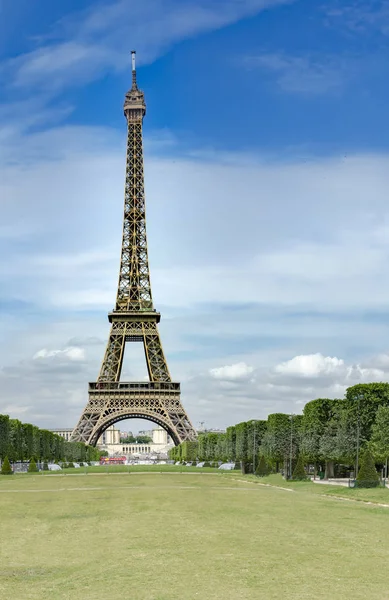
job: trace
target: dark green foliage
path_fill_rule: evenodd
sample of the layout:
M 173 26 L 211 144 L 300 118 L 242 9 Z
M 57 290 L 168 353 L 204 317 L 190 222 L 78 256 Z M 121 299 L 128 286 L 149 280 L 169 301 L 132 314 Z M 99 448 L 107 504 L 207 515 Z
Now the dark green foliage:
M 267 429 L 267 421 L 259 420 L 251 420 L 246 423 L 247 447 L 247 459 L 249 462 L 253 462 L 254 455 L 257 456 L 258 450 L 261 445 L 263 437 Z
M 320 398 L 309 402 L 304 406 L 302 423 L 300 433 L 300 451 L 304 453 L 308 460 L 315 462 L 319 461 L 322 457 L 320 443 L 327 426 L 329 422 L 334 416 L 338 400 L 333 400 L 325 398 Z
M 43 464 L 43 471 L 47 471 L 49 470 L 48 463 L 45 461 Z
M 243 422 L 235 425 L 236 437 L 236 459 L 240 461 L 246 461 L 248 452 L 247 427 L 247 422 Z
M 181 455 L 183 460 L 186 461 L 192 461 L 196 459 L 198 451 L 198 442 L 196 441 L 185 441 L 180 445 L 181 447 Z
M 132 436 L 128 436 L 124 438 L 121 438 L 121 443 L 125 443 L 130 444 L 134 443 L 143 444 L 148 444 L 152 442 L 152 438 L 151 437 L 142 435 L 137 437 Z
M 388 459 L 389 455 L 389 406 L 380 406 L 377 411 L 374 423 L 372 427 L 372 435 L 370 445 L 375 457 L 384 462 Z
M 227 454 L 227 445 L 226 434 L 220 433 L 217 436 L 215 451 L 215 454 L 212 458 L 223 461 L 226 460 Z
M 8 456 L 6 456 L 3 461 L 0 473 L 2 475 L 11 475 L 13 474 L 13 470 L 12 469 L 9 461 Z
M 236 457 L 236 426 L 232 426 L 227 428 L 225 436 L 225 447 L 226 459 L 229 461 L 235 461 Z
M 31 473 L 37 472 L 39 471 L 35 461 L 33 457 L 30 461 L 28 469 L 28 472 Z
M 261 455 L 259 459 L 258 465 L 256 468 L 255 475 L 259 477 L 267 476 L 269 473 L 269 468 L 266 461 L 265 457 Z
M 211 466 L 209 462 L 207 461 L 205 461 L 203 467 L 210 467 Z
M 8 454 L 9 429 L 9 419 L 8 415 L 0 415 L 0 459 L 4 459 Z
M 288 414 L 276 413 L 269 415 L 267 423 L 267 429 L 263 436 L 260 451 L 264 455 L 268 462 L 271 462 L 278 466 L 283 463 L 286 458 L 290 456 L 291 436 L 291 420 Z M 292 433 L 292 456 L 295 456 L 297 449 L 297 428 L 293 436 Z
M 67 468 L 74 468 L 74 464 L 73 462 L 69 462 L 67 465 Z
M 370 439 L 372 426 L 375 420 L 377 411 L 380 406 L 389 406 L 389 383 L 369 383 L 367 384 L 358 384 L 348 388 L 346 391 L 345 403 L 349 421 L 355 426 L 357 422 L 358 406 L 359 404 L 360 428 L 361 439 L 365 440 Z
M 336 464 L 351 465 L 355 463 L 357 443 L 357 432 L 359 426 L 359 446 L 362 450 L 369 447 L 379 461 L 384 462 L 389 458 L 389 383 L 372 383 L 353 386 L 347 389 L 345 400 L 320 398 L 306 404 L 303 415 L 290 415 L 279 413 L 269 415 L 267 421 L 254 420 L 243 422 L 228 428 L 225 434 L 201 433 L 198 438 L 196 455 L 194 458 L 186 442 L 169 451 L 169 457 L 176 461 L 184 460 L 219 461 L 234 461 L 237 468 L 242 468 L 242 472 L 252 472 L 252 464 L 257 472 L 259 455 L 263 456 L 270 471 L 276 472 L 283 468 L 286 472 L 291 458 L 294 468 L 301 453 L 308 464 L 325 469 L 325 477 L 333 477 Z
M 302 457 L 301 453 L 298 457 L 296 465 L 292 474 L 292 479 L 296 481 L 303 481 L 308 479 L 304 467 L 303 455 Z
M 379 486 L 379 478 L 375 466 L 374 460 L 372 455 L 370 451 L 366 450 L 361 457 L 361 463 L 359 471 L 357 477 L 357 486 L 363 488 L 371 488 Z
M 47 430 L 42 430 L 35 426 L 27 423 L 22 423 L 16 419 L 11 419 L 6 415 L 0 415 L 0 458 L 3 458 L 7 455 L 11 461 L 23 461 L 32 456 L 37 460 L 51 461 L 67 459 L 68 460 L 78 460 L 83 461 L 88 457 L 89 460 L 97 460 L 100 455 L 99 450 L 81 443 L 66 442 L 61 436 Z
M 23 435 L 22 423 L 17 419 L 10 419 L 9 422 L 8 454 L 9 458 L 12 462 L 15 461 L 21 460 L 24 458 L 23 453 Z

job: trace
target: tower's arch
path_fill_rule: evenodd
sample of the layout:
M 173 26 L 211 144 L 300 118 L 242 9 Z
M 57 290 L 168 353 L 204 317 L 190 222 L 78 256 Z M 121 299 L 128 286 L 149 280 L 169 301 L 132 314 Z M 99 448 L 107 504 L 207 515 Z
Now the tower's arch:
M 138 411 L 139 412 L 134 411 L 130 412 L 124 410 L 121 414 L 117 414 L 114 416 L 108 416 L 100 425 L 95 431 L 92 436 L 90 442 L 91 445 L 96 446 L 96 444 L 101 435 L 110 427 L 121 421 L 129 419 L 144 419 L 162 427 L 172 439 L 175 445 L 178 445 L 180 442 L 177 437 L 173 428 L 168 424 L 164 418 Z

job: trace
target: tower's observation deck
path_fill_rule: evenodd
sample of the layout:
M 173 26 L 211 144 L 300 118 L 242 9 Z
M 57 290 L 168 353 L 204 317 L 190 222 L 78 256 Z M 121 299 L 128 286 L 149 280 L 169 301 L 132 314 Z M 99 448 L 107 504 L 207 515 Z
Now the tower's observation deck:
M 172 382 L 160 339 L 157 326 L 161 314 L 155 311 L 152 298 L 147 247 L 143 157 L 143 119 L 146 113 L 144 94 L 137 86 L 134 50 L 132 56 L 132 86 L 125 96 L 124 113 L 127 123 L 127 151 L 122 246 L 118 286 L 115 309 L 108 314 L 111 330 L 105 354 L 97 381 L 89 384 L 89 401 L 72 435 L 72 439 L 94 444 L 107 427 L 120 420 L 132 417 L 145 418 L 157 423 L 166 429 L 176 443 L 196 438 L 196 433 L 185 412 L 180 400 L 180 383 Z M 149 379 L 149 382 L 119 382 L 126 342 L 143 342 Z

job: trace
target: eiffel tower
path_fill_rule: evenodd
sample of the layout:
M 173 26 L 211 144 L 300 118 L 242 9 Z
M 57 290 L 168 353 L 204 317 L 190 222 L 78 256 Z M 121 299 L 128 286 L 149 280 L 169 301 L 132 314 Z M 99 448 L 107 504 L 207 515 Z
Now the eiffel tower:
M 169 433 L 175 444 L 196 439 L 196 433 L 180 401 L 180 383 L 172 381 L 164 354 L 157 325 L 161 315 L 154 309 L 150 282 L 147 245 L 143 161 L 143 144 L 142 127 L 146 109 L 144 94 L 137 86 L 134 50 L 132 55 L 132 86 L 125 96 L 124 113 L 128 125 L 123 235 L 119 279 L 115 309 L 108 316 L 111 327 L 108 343 L 97 382 L 89 383 L 89 399 L 78 423 L 72 433 L 71 440 L 94 445 L 107 427 L 123 419 L 138 418 L 150 420 L 161 426 Z M 143 342 L 149 378 L 147 382 L 121 382 L 120 378 L 126 342 Z

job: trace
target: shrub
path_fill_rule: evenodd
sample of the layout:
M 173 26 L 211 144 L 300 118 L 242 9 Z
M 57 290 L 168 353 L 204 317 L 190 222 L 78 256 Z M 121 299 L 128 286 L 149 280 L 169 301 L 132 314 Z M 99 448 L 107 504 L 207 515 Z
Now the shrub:
M 265 476 L 269 474 L 269 469 L 266 460 L 264 456 L 261 456 L 258 464 L 255 471 L 255 475 L 261 477 Z
M 48 463 L 46 460 L 43 464 L 43 471 L 47 471 L 49 470 Z
M 379 486 L 379 477 L 375 468 L 374 458 L 368 449 L 361 457 L 361 463 L 359 471 L 357 477 L 357 486 L 363 488 L 371 488 Z
M 300 454 L 297 461 L 295 468 L 292 475 L 292 480 L 298 481 L 302 481 L 307 480 L 307 476 L 304 468 L 304 464 L 302 455 Z
M 67 468 L 74 468 L 74 464 L 73 462 L 69 462 L 67 465 Z
M 240 462 L 235 462 L 234 469 L 235 470 L 239 470 L 241 469 L 241 465 Z
M 13 470 L 12 469 L 9 461 L 8 456 L 6 456 L 2 464 L 1 470 L 0 473 L 2 475 L 11 475 L 13 474 Z
M 207 460 L 205 463 L 204 461 L 203 467 L 210 467 L 211 466 L 209 462 Z
M 39 471 L 35 461 L 33 457 L 30 461 L 28 469 L 28 472 L 32 473 L 33 472 L 37 472 Z

